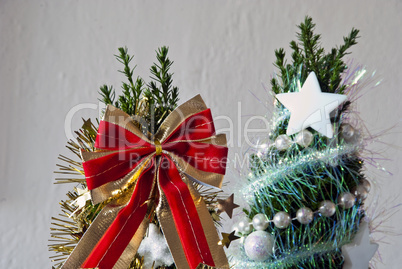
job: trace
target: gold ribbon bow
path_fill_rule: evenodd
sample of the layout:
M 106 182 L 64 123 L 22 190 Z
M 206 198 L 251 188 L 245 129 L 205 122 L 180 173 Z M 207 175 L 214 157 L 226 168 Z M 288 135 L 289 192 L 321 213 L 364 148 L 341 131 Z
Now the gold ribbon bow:
M 198 169 L 173 152 L 164 149 L 166 144 L 168 149 L 173 143 L 181 143 L 186 142 L 201 143 L 207 146 L 213 145 L 226 148 L 226 137 L 222 134 L 194 140 L 185 140 L 169 142 L 171 136 L 186 120 L 199 113 L 205 112 L 207 108 L 201 97 L 197 95 L 174 110 L 164 121 L 152 141 L 143 135 L 129 115 L 120 110 L 110 106 L 106 110 L 103 121 L 113 124 L 133 134 L 153 147 L 154 151 L 146 156 L 129 172 L 120 179 L 104 183 L 91 189 L 91 197 L 94 204 L 102 202 L 107 203 L 85 233 L 78 244 L 62 267 L 64 269 L 73 269 L 80 268 L 90 254 L 101 240 L 118 215 L 129 203 L 139 178 L 145 170 L 154 157 L 163 154 L 172 160 L 180 172 L 182 180 L 186 184 L 195 206 L 203 231 L 194 232 L 204 232 L 208 247 L 212 255 L 215 268 L 228 268 L 228 262 L 222 246 L 218 245 L 219 237 L 209 212 L 201 196 L 194 187 L 192 181 L 220 189 L 223 179 L 223 174 Z M 157 203 L 157 205 L 149 206 L 145 217 L 113 267 L 115 269 L 127 269 L 137 251 L 146 231 L 150 218 L 155 210 L 176 265 L 180 269 L 191 268 L 185 254 L 166 194 L 160 186 L 156 186 L 158 181 L 157 176 L 159 172 L 158 164 L 154 173 L 154 177 L 147 203 Z M 115 151 L 82 152 L 85 171 L 85 164 L 120 150 Z M 128 151 L 121 150 L 123 153 Z

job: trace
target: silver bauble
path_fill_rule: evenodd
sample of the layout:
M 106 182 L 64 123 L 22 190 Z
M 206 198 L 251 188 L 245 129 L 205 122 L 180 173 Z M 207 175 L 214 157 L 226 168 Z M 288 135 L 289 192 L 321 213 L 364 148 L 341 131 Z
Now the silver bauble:
M 321 202 L 319 206 L 319 213 L 322 215 L 326 217 L 330 217 L 334 214 L 336 210 L 336 206 L 333 202 L 328 200 L 325 200 Z
M 275 214 L 273 220 L 275 227 L 282 229 L 287 227 L 290 225 L 291 221 L 290 215 L 287 213 L 283 211 L 282 211 Z
M 274 236 L 264 231 L 256 231 L 248 235 L 244 243 L 244 249 L 247 255 L 251 260 L 258 261 L 264 261 L 271 257 L 273 253 L 274 243 L 275 241 Z
M 288 149 L 291 145 L 292 144 L 292 140 L 287 135 L 283 134 L 278 136 L 275 141 L 275 147 L 280 151 L 284 151 Z
M 367 192 L 370 192 L 371 188 L 371 183 L 366 179 L 362 179 L 361 181 L 360 179 L 360 184 L 364 186 Z
M 355 130 L 350 124 L 346 123 L 344 124 L 342 124 L 341 129 L 342 137 L 345 139 L 351 139 L 355 134 Z
M 348 209 L 354 206 L 355 202 L 355 196 L 349 192 L 345 192 L 347 193 L 341 193 L 338 198 L 338 202 L 340 206 L 346 209 Z
M 247 217 L 242 217 L 238 223 L 237 222 L 238 231 L 243 234 L 249 234 L 252 230 L 251 220 Z
M 359 136 L 359 132 L 353 127 L 350 124 L 346 123 L 341 125 L 341 135 L 344 140 L 349 143 L 353 143 L 357 142 Z
M 354 196 L 355 196 L 357 200 L 365 200 L 367 198 L 368 194 L 364 185 L 360 184 L 354 188 L 352 192 Z
M 310 208 L 304 207 L 302 208 L 300 208 L 296 213 L 296 217 L 298 221 L 302 224 L 306 224 L 310 223 L 313 219 L 313 212 Z
M 296 143 L 303 147 L 308 147 L 312 142 L 314 137 L 312 133 L 307 130 L 303 130 L 297 134 L 295 138 Z
M 260 213 L 254 216 L 252 221 L 254 229 L 259 230 L 264 230 L 268 228 L 269 223 L 266 216 L 265 215 Z

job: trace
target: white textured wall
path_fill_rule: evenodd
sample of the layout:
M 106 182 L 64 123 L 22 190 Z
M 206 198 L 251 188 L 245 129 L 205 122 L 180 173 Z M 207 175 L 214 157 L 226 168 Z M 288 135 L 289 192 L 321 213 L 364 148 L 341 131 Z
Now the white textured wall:
M 372 70 L 376 69 L 385 82 L 378 89 L 367 93 L 358 103 L 362 118 L 373 133 L 401 122 L 401 92 L 402 2 L 365 0 L 353 1 L 117 1 L 88 0 L 84 1 L 42 1 L 0 0 L 0 106 L 1 118 L 0 141 L 0 268 L 50 268 L 47 249 L 49 234 L 50 218 L 59 212 L 58 202 L 71 186 L 52 185 L 58 153 L 66 153 L 65 145 L 64 118 L 72 107 L 81 103 L 97 103 L 98 88 L 102 83 L 112 84 L 118 88 L 123 77 L 115 71 L 121 67 L 113 58 L 118 46 L 127 46 L 135 55 L 136 73 L 146 78 L 157 47 L 164 45 L 170 46 L 170 56 L 175 62 L 173 69 L 175 73 L 174 81 L 180 88 L 182 102 L 200 92 L 215 116 L 226 115 L 236 120 L 236 104 L 241 100 L 242 114 L 264 114 L 265 110 L 247 90 L 264 97 L 261 81 L 269 86 L 269 77 L 273 72 L 274 48 L 288 47 L 289 41 L 293 39 L 297 24 L 308 14 L 312 16 L 317 24 L 317 30 L 323 34 L 323 43 L 327 48 L 340 43 L 353 26 L 361 30 L 359 45 L 353 48 L 353 56 L 357 61 L 365 64 Z M 390 146 L 383 155 L 393 160 L 384 166 L 395 175 L 379 182 L 377 188 L 381 204 L 389 207 L 402 200 L 400 196 L 392 203 L 385 199 L 398 195 L 402 187 L 401 174 L 401 139 L 398 128 L 392 130 L 382 140 Z M 383 261 L 377 268 L 400 268 L 402 237 L 384 237 L 380 249 Z M 402 214 L 398 213 L 385 224 L 401 233 Z M 74 129 L 80 126 L 81 117 L 96 116 L 96 112 L 87 109 L 74 116 Z M 386 176 L 373 170 L 377 179 Z M 228 127 L 218 122 L 219 127 Z

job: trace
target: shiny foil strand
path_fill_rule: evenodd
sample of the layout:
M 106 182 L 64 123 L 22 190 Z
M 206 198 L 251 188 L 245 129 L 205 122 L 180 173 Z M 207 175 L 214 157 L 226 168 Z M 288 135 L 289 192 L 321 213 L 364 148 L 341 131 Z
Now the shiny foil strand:
M 263 188 L 271 185 L 278 182 L 282 182 L 289 175 L 291 175 L 297 172 L 303 172 L 306 166 L 312 167 L 317 166 L 321 167 L 323 163 L 331 164 L 330 163 L 334 158 L 338 158 L 343 155 L 347 155 L 356 152 L 356 146 L 352 145 L 347 145 L 336 148 L 331 148 L 321 152 L 313 152 L 310 154 L 304 154 L 302 153 L 294 158 L 285 158 L 284 162 L 276 166 L 268 165 L 265 168 L 265 174 L 261 175 L 256 178 L 249 178 L 249 183 L 247 187 L 241 191 L 248 202 L 253 198 L 253 190 Z

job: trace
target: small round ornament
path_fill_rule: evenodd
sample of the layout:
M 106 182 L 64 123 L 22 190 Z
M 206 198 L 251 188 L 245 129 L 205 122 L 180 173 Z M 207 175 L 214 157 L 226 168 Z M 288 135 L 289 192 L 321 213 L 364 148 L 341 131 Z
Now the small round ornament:
M 283 211 L 282 211 L 275 214 L 273 220 L 275 227 L 282 229 L 283 229 L 289 226 L 291 222 L 291 219 L 289 214 Z
M 246 237 L 244 244 L 244 249 L 247 255 L 251 260 L 258 261 L 262 261 L 266 260 L 271 257 L 273 253 L 274 243 L 275 241 L 274 236 L 264 231 L 255 231 Z
M 287 135 L 283 134 L 278 136 L 275 141 L 275 147 L 280 151 L 284 151 L 288 149 L 291 145 L 292 144 L 292 140 Z
M 346 123 L 341 125 L 341 135 L 343 139 L 347 142 L 353 143 L 357 141 L 359 134 L 358 136 L 358 131 L 353 127 L 350 124 Z
M 364 185 L 360 184 L 354 188 L 352 192 L 354 196 L 355 196 L 357 200 L 365 200 L 367 198 L 368 194 L 368 193 Z
M 296 143 L 305 148 L 309 146 L 312 142 L 314 137 L 312 133 L 307 130 L 303 130 L 297 134 L 295 138 Z
M 341 193 L 338 198 L 338 202 L 340 206 L 346 209 L 348 209 L 354 206 L 355 202 L 355 196 L 349 192 L 344 192 L 346 193 Z
M 324 216 L 326 217 L 330 217 L 335 214 L 336 209 L 336 205 L 332 202 L 328 200 L 325 200 L 321 202 L 319 206 L 319 213 Z
M 245 217 L 241 218 L 237 225 L 238 229 L 239 232 L 243 234 L 249 234 L 252 230 L 251 220 L 248 217 L 244 216 Z
M 268 228 L 269 223 L 266 216 L 265 215 L 260 213 L 254 216 L 252 221 L 254 229 L 259 230 L 264 230 Z
M 313 212 L 310 208 L 304 207 L 302 208 L 300 208 L 296 213 L 296 219 L 302 224 L 306 224 L 310 223 L 313 219 Z
M 360 185 L 363 185 L 367 192 L 370 192 L 371 188 L 371 184 L 367 179 L 363 179 L 361 180 L 360 181 Z

